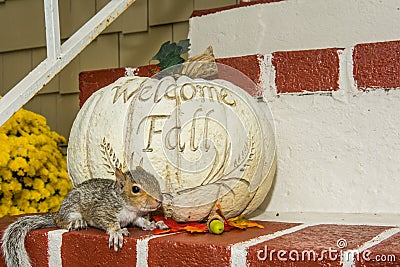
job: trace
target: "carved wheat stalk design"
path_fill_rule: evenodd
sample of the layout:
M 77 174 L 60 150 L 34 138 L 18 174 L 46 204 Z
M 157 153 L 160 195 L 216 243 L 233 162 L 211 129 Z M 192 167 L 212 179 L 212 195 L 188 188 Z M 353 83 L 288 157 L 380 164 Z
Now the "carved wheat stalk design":
M 107 172 L 113 174 L 115 173 L 116 168 L 123 169 L 125 168 L 125 162 L 123 165 L 120 161 L 116 155 L 114 151 L 114 150 L 109 142 L 108 143 L 105 137 L 104 137 L 100 146 L 102 154 L 103 154 L 102 158 L 105 162 L 106 163 L 102 163 L 107 167 Z

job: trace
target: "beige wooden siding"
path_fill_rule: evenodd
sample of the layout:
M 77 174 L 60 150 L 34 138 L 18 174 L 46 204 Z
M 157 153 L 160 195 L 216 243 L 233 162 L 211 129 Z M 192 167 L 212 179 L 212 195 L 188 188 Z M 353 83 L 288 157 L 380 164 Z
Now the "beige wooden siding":
M 72 34 L 89 20 L 96 12 L 96 6 L 94 0 L 60 0 L 59 4 L 60 22 L 61 38 L 67 38 L 72 35 Z M 33 1 L 31 0 L 18 0 L 21 1 Z
M 197 10 L 201 10 L 206 9 L 215 8 L 223 6 L 233 5 L 240 2 L 241 1 L 231 0 L 195 0 L 194 3 L 194 9 Z
M 41 0 L 12 0 L 10 1 L 6 1 L 0 5 L 0 41 L 0 52 L 12 51 L 44 46 L 45 44 L 44 16 L 43 1 Z
M 174 42 L 179 42 L 179 41 L 187 38 L 189 29 L 189 25 L 187 21 L 183 21 L 185 22 L 175 23 L 172 26 L 172 38 Z
M 212 8 L 234 4 L 240 0 L 138 0 L 61 72 L 27 104 L 25 108 L 44 115 L 52 129 L 68 137 L 71 126 L 79 109 L 79 88 L 78 79 L 80 71 L 109 68 L 124 67 L 134 67 L 154 63 L 151 59 L 165 41 L 177 41 L 187 38 L 188 30 L 188 20 L 193 10 Z M 4 95 L 8 91 L 46 57 L 43 0 L 0 0 L 0 95 Z M 69 37 L 92 16 L 109 2 L 108 0 L 59 0 L 61 37 L 64 41 Z
M 57 112 L 56 116 L 57 126 L 57 131 L 61 133 L 65 136 L 69 136 L 69 133 L 73 122 L 79 110 L 79 99 L 77 94 L 67 94 L 65 95 L 58 95 L 57 98 Z
M 133 4 L 104 31 L 104 33 L 117 32 L 121 32 L 125 34 L 138 32 L 142 32 L 147 31 L 148 27 L 148 5 L 147 0 L 135 0 L 137 1 Z M 105 0 L 96 0 L 96 9 L 97 11 L 106 5 L 109 1 Z
M 31 56 L 32 50 L 20 50 L 22 51 L 7 52 L 3 54 L 3 79 L 4 87 L 0 92 L 2 95 L 6 92 L 16 84 L 26 75 L 30 72 L 32 64 L 31 63 Z
M 5 93 L 6 89 L 4 85 L 4 76 L 3 59 L 4 55 L 0 53 L 0 95 L 3 95 Z M 2 92 L 3 91 L 5 92 Z
M 136 33 L 130 34 L 120 34 L 120 52 L 121 66 L 134 66 L 147 65 L 160 48 L 161 44 L 168 40 L 172 41 L 172 27 L 171 24 L 149 27 L 147 32 Z
M 149 22 L 150 26 L 158 25 L 163 24 L 168 24 L 172 23 L 177 22 L 187 21 L 193 11 L 193 7 L 194 5 L 193 1 L 183 0 L 149 0 Z

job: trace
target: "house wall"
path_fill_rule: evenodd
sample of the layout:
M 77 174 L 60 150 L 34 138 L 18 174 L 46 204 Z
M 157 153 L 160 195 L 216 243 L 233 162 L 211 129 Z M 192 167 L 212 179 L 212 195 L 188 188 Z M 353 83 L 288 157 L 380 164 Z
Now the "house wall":
M 137 0 L 134 4 L 130 7 L 112 24 L 30 101 L 26 104 L 25 108 L 44 115 L 52 129 L 67 137 L 74 119 L 79 109 L 79 97 L 78 76 L 81 71 L 129 66 L 134 67 L 147 64 L 165 41 L 177 41 L 187 38 L 188 30 L 188 19 L 194 10 L 212 8 L 234 4 L 240 0 Z M 46 57 L 43 0 L 0 0 L 0 95 L 4 95 L 27 74 Z M 62 41 L 69 37 L 109 1 L 103 0 L 59 0 L 60 26 Z
M 259 54 L 264 60 L 261 65 L 261 77 L 264 96 L 273 114 L 276 133 L 278 167 L 275 183 L 267 200 L 260 209 L 260 217 L 269 219 L 271 214 L 314 212 L 389 214 L 400 214 L 398 190 L 399 186 L 400 146 L 399 138 L 400 120 L 400 63 L 400 29 L 396 26 L 399 20 L 400 2 L 396 0 L 377 1 L 359 0 L 320 0 L 286 0 L 271 2 L 264 1 L 250 6 L 243 6 L 193 17 L 190 21 L 189 37 L 193 44 L 190 53 L 197 54 L 205 44 L 213 46 L 216 57 L 237 57 L 245 55 Z

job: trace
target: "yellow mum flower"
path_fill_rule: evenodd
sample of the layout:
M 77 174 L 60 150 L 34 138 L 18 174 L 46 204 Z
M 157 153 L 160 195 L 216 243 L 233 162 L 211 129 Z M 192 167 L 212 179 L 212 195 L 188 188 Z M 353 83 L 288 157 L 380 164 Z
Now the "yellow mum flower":
M 22 214 L 22 211 L 16 206 L 12 206 L 10 209 L 10 215 L 18 215 Z
M 23 211 L 27 209 L 30 205 L 29 201 L 22 199 L 18 199 L 16 202 L 19 208 L 19 209 L 23 210 Z
M 8 153 L 4 151 L 0 151 L 0 167 L 7 167 L 7 165 L 10 159 L 10 157 L 9 153 Z
M 39 202 L 38 208 L 39 212 L 47 212 L 49 209 L 48 205 L 46 204 L 48 203 L 42 202 L 40 204 Z
M 13 115 L 13 117 L 0 127 L 0 187 L 2 193 L 0 197 L 0 217 L 7 215 L 13 215 L 25 212 L 33 213 L 38 211 L 42 212 L 55 211 L 59 206 L 65 196 L 72 187 L 66 169 L 66 160 L 58 146 L 65 143 L 66 139 L 62 136 L 51 130 L 46 123 L 46 119 L 42 116 L 26 110 L 22 109 Z
M 39 191 L 39 192 L 42 197 L 42 198 L 46 198 L 51 196 L 50 192 L 45 188 L 41 188 L 37 190 Z
M 33 200 L 31 202 L 31 207 L 37 210 L 38 204 L 38 202 Z
M 24 201 L 29 201 L 31 198 L 31 190 L 25 189 L 23 189 L 21 193 L 21 199 L 26 200 Z
M 33 179 L 29 177 L 25 177 L 23 178 L 23 182 L 25 186 L 26 187 L 33 187 Z
M 9 210 L 8 206 L 2 205 L 0 205 L 0 217 L 2 217 L 8 214 L 9 214 Z
M 44 188 L 44 183 L 42 179 L 36 178 L 35 180 L 34 178 L 33 184 L 33 188 L 36 189 L 40 189 Z
M 0 168 L 0 177 L 1 177 L 3 181 L 7 181 L 11 180 L 12 176 L 12 172 L 8 169 L 4 168 Z
M 53 195 L 55 194 L 55 190 L 52 184 L 48 183 L 45 185 L 45 189 L 51 194 L 49 195 Z
M 39 211 L 37 209 L 31 206 L 28 206 L 24 211 L 24 213 L 36 213 Z
M 35 176 L 36 172 L 36 170 L 34 166 L 31 166 L 34 164 L 29 164 L 27 168 L 25 169 L 26 175 L 31 177 L 34 176 Z
M 16 160 L 11 160 L 8 165 L 9 169 L 14 172 L 18 171 L 19 167 L 18 163 L 16 162 L 14 161 Z
M 11 190 L 15 191 L 13 192 L 18 192 L 22 190 L 22 186 L 21 183 L 17 182 L 19 181 L 15 179 L 12 179 L 9 185 L 10 185 Z
M 39 201 L 42 197 L 42 196 L 39 191 L 35 190 L 31 190 L 31 198 L 32 200 Z
M 49 208 L 55 209 L 53 208 L 59 209 L 58 208 L 61 203 L 61 201 L 59 197 L 53 196 L 54 197 L 50 197 L 46 199 L 47 204 L 48 202 Z M 55 211 L 57 210 L 53 210 Z
M 0 132 L 0 142 L 3 143 L 7 141 L 8 137 L 4 132 Z
M 12 201 L 11 197 L 5 197 L 3 196 L 2 200 L 1 198 L 1 203 L 6 206 L 7 206 L 7 207 L 12 205 L 13 202 Z

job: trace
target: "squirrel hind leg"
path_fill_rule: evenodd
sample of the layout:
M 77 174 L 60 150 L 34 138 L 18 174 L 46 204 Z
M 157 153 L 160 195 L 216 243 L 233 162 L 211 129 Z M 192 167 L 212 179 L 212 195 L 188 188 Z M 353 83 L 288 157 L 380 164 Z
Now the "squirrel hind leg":
M 67 231 L 78 230 L 87 229 L 88 224 L 81 214 L 78 212 L 69 212 L 66 217 L 61 217 L 57 218 L 57 225 L 62 228 L 69 230 Z
M 70 231 L 74 230 L 78 230 L 87 229 L 87 225 L 88 226 L 86 221 L 82 218 L 83 219 L 77 219 L 73 221 L 70 222 L 68 226 L 68 230 Z

